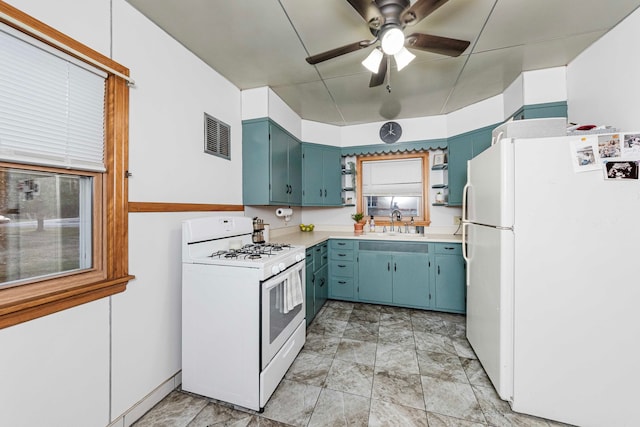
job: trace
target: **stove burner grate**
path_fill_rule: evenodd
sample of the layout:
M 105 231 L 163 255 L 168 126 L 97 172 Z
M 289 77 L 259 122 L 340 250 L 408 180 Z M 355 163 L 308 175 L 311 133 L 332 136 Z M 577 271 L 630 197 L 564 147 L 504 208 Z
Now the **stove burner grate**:
M 293 248 L 290 244 L 275 243 L 257 244 L 251 244 L 246 244 L 238 249 L 220 250 L 212 253 L 209 257 L 213 258 L 226 259 L 232 260 L 241 258 L 245 259 L 254 260 L 277 255 L 283 250 Z

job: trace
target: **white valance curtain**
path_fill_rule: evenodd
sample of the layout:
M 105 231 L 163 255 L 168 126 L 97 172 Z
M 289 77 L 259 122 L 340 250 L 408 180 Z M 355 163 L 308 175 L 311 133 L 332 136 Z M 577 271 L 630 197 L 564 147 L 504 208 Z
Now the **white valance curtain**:
M 104 171 L 104 132 L 105 80 L 108 74 L 60 52 L 5 25 L 0 26 L 0 160 L 12 162 L 94 171 Z

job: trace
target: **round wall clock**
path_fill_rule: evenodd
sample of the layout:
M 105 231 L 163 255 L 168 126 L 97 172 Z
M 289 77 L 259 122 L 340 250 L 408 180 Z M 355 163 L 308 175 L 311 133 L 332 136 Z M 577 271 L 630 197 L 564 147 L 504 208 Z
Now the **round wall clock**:
M 381 126 L 379 134 L 381 140 L 386 143 L 394 143 L 398 141 L 402 134 L 402 129 L 400 125 L 396 122 L 386 122 Z

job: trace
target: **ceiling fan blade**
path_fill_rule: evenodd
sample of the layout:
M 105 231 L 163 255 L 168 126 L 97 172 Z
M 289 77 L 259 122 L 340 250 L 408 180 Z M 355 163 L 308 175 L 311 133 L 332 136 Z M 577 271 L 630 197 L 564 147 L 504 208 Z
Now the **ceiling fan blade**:
M 367 40 L 356 42 L 351 44 L 340 47 L 318 54 L 307 57 L 306 60 L 308 63 L 313 65 L 327 60 L 332 59 L 341 55 L 353 52 L 371 45 L 371 42 Z
M 471 42 L 462 40 L 443 37 L 418 33 L 414 33 L 406 37 L 406 46 L 410 48 L 456 57 L 463 53 L 471 43 Z
M 412 25 L 420 21 L 432 13 L 438 8 L 449 0 L 419 0 L 403 13 L 401 21 L 406 25 Z
M 378 72 L 372 74 L 370 81 L 369 87 L 375 87 L 380 85 L 384 82 L 386 75 L 387 70 L 388 58 L 386 54 L 381 61 L 379 67 Z
M 367 23 L 373 23 L 376 28 L 381 26 L 384 22 L 384 18 L 376 4 L 373 0 L 347 0 L 352 7 L 360 14 Z

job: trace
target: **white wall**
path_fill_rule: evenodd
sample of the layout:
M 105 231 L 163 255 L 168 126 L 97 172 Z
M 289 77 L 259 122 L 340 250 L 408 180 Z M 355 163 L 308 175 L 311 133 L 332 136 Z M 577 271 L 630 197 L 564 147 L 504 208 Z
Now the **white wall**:
M 298 139 L 302 139 L 302 127 L 301 118 L 279 97 L 269 87 L 262 87 L 242 91 L 241 97 L 242 101 L 242 120 L 246 120 L 267 117 L 269 117 Z
M 398 142 L 405 142 L 446 138 L 447 134 L 447 117 L 443 115 L 437 116 L 407 119 L 400 119 L 396 120 L 402 127 L 402 135 Z M 342 146 L 358 146 L 378 144 L 383 144 L 380 139 L 379 134 L 380 128 L 384 122 L 377 122 L 341 127 L 342 138 Z
M 623 130 L 640 130 L 640 116 L 636 100 L 640 97 L 640 81 L 637 70 L 640 66 L 640 58 L 635 54 L 640 38 L 638 31 L 640 24 L 640 10 L 636 10 L 630 16 L 587 49 L 567 66 L 569 122 L 584 124 L 610 125 Z
M 306 120 L 302 120 L 301 126 L 302 132 L 302 141 L 307 142 L 327 145 L 336 146 L 341 146 L 342 140 L 342 128 L 338 126 Z
M 0 330 L 0 409 L 0 425 L 15 427 L 54 426 L 106 426 L 109 422 L 109 299 L 103 299 L 21 324 Z
M 129 169 L 134 175 L 129 180 L 129 199 L 133 201 L 168 201 L 172 202 L 241 204 L 242 147 L 240 91 L 124 1 L 115 1 L 113 9 L 113 56 L 115 60 L 129 67 L 137 85 L 130 90 L 130 146 Z M 231 126 L 231 161 L 203 153 L 203 147 L 204 112 Z
M 523 72 L 523 95 L 524 99 L 523 105 L 531 105 L 562 101 L 566 101 L 567 97 L 566 66 L 539 70 Z
M 498 95 L 491 98 L 479 102 L 453 112 L 447 115 L 447 136 L 449 137 L 457 135 L 487 126 L 502 122 L 504 119 L 504 108 L 503 95 Z
M 129 271 L 136 276 L 124 293 L 0 331 L 0 402 L 0 426 L 107 426 L 181 370 L 180 246 L 181 220 L 211 213 L 129 214 Z M 35 0 L 9 0 L 12 5 L 129 67 L 137 85 L 130 92 L 130 160 L 129 201 L 242 204 L 241 175 L 241 92 L 141 15 L 124 0 L 63 1 Z M 204 111 L 231 126 L 231 162 L 203 153 L 203 115 Z M 116 425 L 128 425 L 144 412 L 138 410 Z M 171 389 L 162 388 L 154 397 L 159 399 Z
M 109 344 L 110 340 L 110 299 L 102 299 L 81 306 L 15 326 L 0 330 L 0 403 L 0 425 L 29 427 L 34 425 L 103 426 L 110 422 L 109 374 L 110 364 Z M 110 38 L 109 1 L 80 2 L 71 0 L 52 2 L 45 0 L 8 0 L 10 4 L 53 26 L 105 55 L 109 55 Z M 72 15 L 83 19 L 68 19 Z

